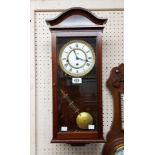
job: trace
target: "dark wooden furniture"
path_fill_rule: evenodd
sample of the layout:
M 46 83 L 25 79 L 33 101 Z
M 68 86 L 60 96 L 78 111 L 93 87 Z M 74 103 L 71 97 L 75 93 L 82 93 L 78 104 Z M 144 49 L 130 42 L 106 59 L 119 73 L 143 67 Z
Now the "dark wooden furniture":
M 96 17 L 90 12 L 84 9 L 80 8 L 73 8 L 66 11 L 61 14 L 56 18 L 52 20 L 45 20 L 51 32 L 52 40 L 52 62 L 53 92 L 53 138 L 50 143 L 68 143 L 74 145 L 80 145 L 90 143 L 99 143 L 104 142 L 103 136 L 102 111 L 102 36 L 104 25 L 107 21 L 107 19 L 101 19 Z M 93 48 L 95 55 L 95 64 L 93 68 L 90 72 L 85 75 L 81 77 L 82 83 L 74 84 L 72 81 L 75 77 L 68 74 L 63 71 L 59 64 L 60 64 L 59 59 L 60 51 L 72 40 L 81 40 L 88 43 Z M 81 112 L 87 112 L 92 115 L 93 120 L 93 124 L 88 125 L 88 129 L 80 129 L 77 125 L 76 121 L 77 115 L 78 110 Z M 75 47 L 71 47 L 70 53 L 74 51 L 77 54 L 81 52 L 76 49 L 76 46 L 74 50 L 71 49 Z M 84 59 L 78 58 L 84 61 Z M 76 58 L 75 61 L 79 61 Z M 79 109 L 76 111 L 75 108 Z M 68 61 L 66 66 L 68 66 Z
M 124 87 L 124 64 L 120 64 L 118 67 L 114 67 L 111 71 L 110 76 L 107 82 L 107 86 L 109 89 L 112 95 L 113 99 L 114 112 L 112 125 L 110 130 L 107 136 L 107 141 L 103 149 L 102 155 L 114 155 L 116 151 L 120 148 L 122 148 L 123 150 L 124 144 L 124 112 L 123 105 Z

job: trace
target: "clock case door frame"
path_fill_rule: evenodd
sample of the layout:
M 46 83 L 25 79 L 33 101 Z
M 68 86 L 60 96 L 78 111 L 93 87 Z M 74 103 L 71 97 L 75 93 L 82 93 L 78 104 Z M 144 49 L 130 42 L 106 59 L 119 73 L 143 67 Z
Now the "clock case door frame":
M 50 143 L 97 143 L 104 142 L 103 135 L 103 128 L 102 121 L 103 123 L 102 116 L 102 31 L 100 30 L 88 30 L 90 31 L 82 30 L 77 30 L 75 33 L 75 29 L 74 31 L 66 31 L 68 32 L 60 31 L 52 31 L 52 62 L 53 88 L 53 138 Z M 56 52 L 57 54 L 57 41 L 59 37 L 96 37 L 96 66 L 97 86 L 97 99 L 98 105 L 97 103 L 98 123 L 98 128 L 97 132 L 92 131 L 92 132 L 66 132 L 59 132 L 58 125 L 59 120 L 58 117 L 58 93 L 57 88 L 58 90 L 57 71 L 57 67 L 58 62 Z

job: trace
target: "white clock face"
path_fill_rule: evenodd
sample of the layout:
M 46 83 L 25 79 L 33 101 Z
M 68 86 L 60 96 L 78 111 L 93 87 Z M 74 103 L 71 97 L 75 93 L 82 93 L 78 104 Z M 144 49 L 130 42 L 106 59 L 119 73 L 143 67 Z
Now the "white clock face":
M 61 48 L 59 56 L 59 63 L 62 70 L 66 73 L 72 76 L 76 77 L 80 77 L 85 75 L 89 72 L 91 71 L 94 66 L 95 62 L 95 56 L 94 51 L 91 45 L 88 43 L 82 40 L 74 40 L 67 43 Z
M 116 151 L 114 155 L 124 155 L 124 147 L 119 148 L 117 151 Z
M 124 155 L 124 150 L 120 150 L 116 152 L 115 155 Z

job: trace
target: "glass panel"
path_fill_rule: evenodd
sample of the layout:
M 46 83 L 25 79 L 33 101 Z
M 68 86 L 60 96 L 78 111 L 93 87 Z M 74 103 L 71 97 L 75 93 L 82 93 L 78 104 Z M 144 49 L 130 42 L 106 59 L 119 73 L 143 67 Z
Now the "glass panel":
M 59 96 L 58 101 L 59 106 L 58 110 L 59 118 L 59 130 L 63 132 L 68 131 L 92 131 L 97 130 L 97 92 L 96 66 L 95 64 L 96 44 L 96 37 L 72 37 L 63 38 L 61 37 L 57 39 L 57 44 L 58 46 L 57 51 L 58 69 L 57 67 L 58 81 L 58 92 Z M 90 52 L 94 51 L 94 55 Z M 78 73 L 75 72 L 78 71 Z

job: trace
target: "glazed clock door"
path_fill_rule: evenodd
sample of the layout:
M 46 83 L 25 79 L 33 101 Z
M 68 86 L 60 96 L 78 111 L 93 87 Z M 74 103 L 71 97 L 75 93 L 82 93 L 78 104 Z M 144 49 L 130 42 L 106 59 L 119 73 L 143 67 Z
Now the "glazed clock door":
M 99 39 L 101 36 L 100 32 L 91 32 L 85 34 L 74 32 L 70 32 L 66 33 L 60 32 L 55 37 L 56 50 L 53 55 L 53 61 L 54 59 L 53 68 L 54 68 L 53 73 L 54 91 L 53 89 L 54 97 L 54 112 L 56 116 L 54 120 L 54 134 L 56 141 L 64 142 L 63 140 L 68 142 L 71 140 L 77 143 L 82 139 L 81 143 L 85 143 L 94 142 L 104 142 L 103 138 L 102 123 L 102 94 L 101 96 L 102 87 L 101 83 L 102 77 L 102 68 L 99 67 L 102 61 L 100 44 Z
M 58 80 L 59 112 L 58 110 L 59 116 L 59 132 L 77 132 L 87 133 L 91 132 L 96 133 L 98 127 L 97 108 L 97 87 L 96 64 L 95 65 L 96 58 L 96 37 L 61 37 L 57 38 L 57 46 L 58 44 L 57 53 L 58 67 L 57 72 Z
M 108 20 L 106 19 L 99 18 L 93 15 L 90 11 L 81 8 L 74 8 L 67 10 L 54 19 L 47 19 L 46 22 L 51 32 L 52 56 L 52 79 L 53 83 L 52 87 L 53 93 L 53 138 L 50 142 L 54 143 L 85 144 L 90 143 L 100 143 L 104 142 L 103 135 L 102 105 L 102 43 L 103 43 L 102 39 L 104 26 Z

